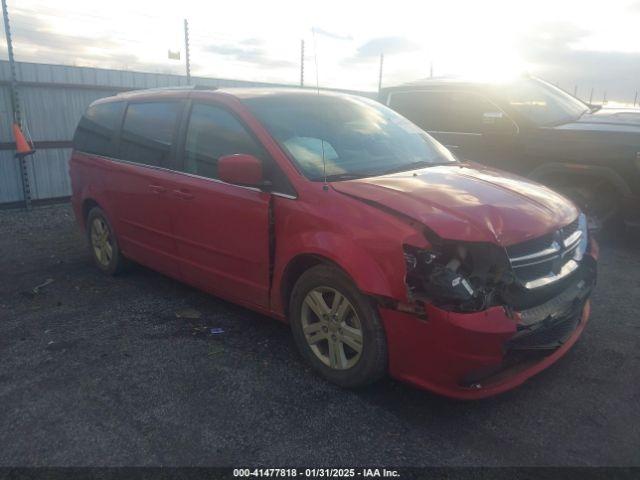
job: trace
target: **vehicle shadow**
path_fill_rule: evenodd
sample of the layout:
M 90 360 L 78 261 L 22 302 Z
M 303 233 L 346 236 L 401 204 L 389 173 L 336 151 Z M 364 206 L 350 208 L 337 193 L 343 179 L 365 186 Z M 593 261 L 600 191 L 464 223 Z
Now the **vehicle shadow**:
M 203 292 L 135 264 L 129 271 L 130 281 L 140 285 L 151 279 L 151 284 L 168 283 L 163 289 L 170 290 L 172 295 L 182 299 L 181 304 L 203 313 L 199 318 L 176 318 L 172 312 L 155 320 L 159 323 L 170 323 L 169 329 L 153 335 L 154 339 L 162 340 L 181 337 L 196 342 L 207 341 L 243 356 L 245 362 L 268 363 L 274 370 L 287 369 L 287 374 L 283 376 L 274 372 L 266 373 L 264 378 L 279 377 L 280 386 L 286 391 L 292 391 L 304 384 L 318 395 L 328 398 L 350 397 L 396 417 L 404 423 L 418 426 L 444 428 L 448 421 L 458 422 L 461 416 L 469 417 L 469 423 L 473 423 L 473 417 L 483 413 L 492 414 L 521 399 L 523 403 L 530 400 L 531 389 L 525 384 L 514 390 L 491 398 L 469 401 L 452 399 L 425 391 L 393 379 L 388 376 L 369 386 L 351 390 L 332 385 L 317 374 L 306 364 L 296 348 L 288 324 Z M 211 328 L 220 328 L 225 332 L 220 335 L 211 335 Z M 165 281 L 156 282 L 160 277 Z

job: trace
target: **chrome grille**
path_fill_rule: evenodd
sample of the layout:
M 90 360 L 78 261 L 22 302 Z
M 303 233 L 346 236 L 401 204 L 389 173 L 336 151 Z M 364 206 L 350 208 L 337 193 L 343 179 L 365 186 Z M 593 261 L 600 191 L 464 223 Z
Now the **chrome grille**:
M 565 237 L 569 236 L 579 229 L 579 221 L 580 217 L 577 217 L 575 220 L 566 226 L 562 228 L 563 233 Z
M 514 258 L 526 255 L 535 252 L 540 251 L 550 245 L 553 240 L 553 234 L 549 234 L 526 241 L 525 242 L 507 247 L 507 252 L 510 258 Z
M 586 247 L 586 218 L 582 214 L 571 223 L 552 233 L 515 245 L 506 248 L 514 273 L 522 285 L 528 289 L 538 288 L 554 282 L 569 275 L 577 268 Z

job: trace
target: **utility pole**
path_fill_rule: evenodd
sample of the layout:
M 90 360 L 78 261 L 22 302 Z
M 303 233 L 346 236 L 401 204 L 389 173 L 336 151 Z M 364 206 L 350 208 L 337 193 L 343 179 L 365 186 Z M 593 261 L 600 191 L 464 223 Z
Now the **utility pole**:
M 20 128 L 22 128 L 20 107 L 17 86 L 17 81 L 14 56 L 8 10 L 6 0 L 1 0 L 5 30 L 6 39 L 11 78 L 10 83 L 10 91 L 12 111 L 13 121 Z M 27 166 L 25 156 L 18 156 L 22 183 L 25 207 L 27 210 L 31 210 L 31 196 Z
M 185 47 L 185 52 L 186 72 L 187 84 L 190 85 L 191 83 L 190 59 L 189 40 L 189 34 L 188 23 L 187 19 L 184 19 L 184 25 Z
M 433 65 L 433 61 L 431 61 L 430 64 L 430 78 L 433 78 L 433 72 L 434 74 Z
M 638 96 L 638 90 L 636 90 L 635 93 L 633 105 L 633 107 L 635 107 L 637 102 Z
M 303 38 L 301 41 L 301 48 L 300 69 L 300 87 L 304 87 L 304 65 L 305 47 L 305 43 Z
M 382 86 L 383 69 L 384 59 L 384 54 L 382 53 L 380 54 L 379 73 L 378 92 L 379 93 L 380 93 Z
M 578 87 L 576 84 L 574 87 L 573 96 L 576 97 L 577 97 Z
M 594 91 L 593 87 L 592 87 L 590 92 L 589 103 L 590 104 L 592 104 Z
M 605 105 L 607 102 L 607 93 L 605 90 L 604 92 L 602 104 Z

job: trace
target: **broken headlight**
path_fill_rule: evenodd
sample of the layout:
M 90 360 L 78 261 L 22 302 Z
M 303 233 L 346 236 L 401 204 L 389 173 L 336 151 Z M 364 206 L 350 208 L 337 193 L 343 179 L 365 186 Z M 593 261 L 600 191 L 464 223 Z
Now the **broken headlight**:
M 442 307 L 465 311 L 484 309 L 491 302 L 496 283 L 508 281 L 508 263 L 499 250 L 488 244 L 444 244 L 433 250 L 426 250 L 407 245 L 403 248 L 407 275 L 406 280 L 411 298 L 431 302 Z

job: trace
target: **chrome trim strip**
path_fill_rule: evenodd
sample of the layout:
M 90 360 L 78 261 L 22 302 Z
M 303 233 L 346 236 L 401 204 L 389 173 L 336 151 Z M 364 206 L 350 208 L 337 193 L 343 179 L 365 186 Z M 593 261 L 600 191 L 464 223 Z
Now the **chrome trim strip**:
M 296 200 L 298 197 L 293 195 L 277 192 L 270 192 L 272 195 L 283 198 L 288 199 Z
M 512 259 L 512 268 L 521 268 L 551 261 L 557 258 L 561 255 L 563 257 L 573 253 L 579 245 L 579 241 L 569 246 L 563 251 L 559 254 L 555 254 L 553 255 L 549 253 L 552 256 L 547 256 L 538 261 L 535 261 L 523 264 L 513 265 L 513 261 L 516 259 Z M 542 257 L 543 253 L 552 249 L 547 249 L 547 250 L 530 255 L 534 258 Z
M 579 242 L 582 236 L 582 232 L 581 230 L 577 230 L 573 233 L 568 237 L 563 240 L 564 246 L 568 248 L 574 244 Z
M 511 266 L 515 269 L 528 267 L 545 263 L 550 262 L 560 257 L 561 256 L 557 254 L 555 255 L 546 257 L 540 260 L 536 261 L 532 261 L 528 263 L 524 264 L 517 265 L 513 265 Z
M 195 174 L 168 169 L 160 167 L 162 170 L 194 178 L 210 181 L 216 183 L 233 186 L 253 191 L 258 192 L 263 191 L 259 188 L 242 185 L 234 184 L 222 181 L 223 180 L 206 177 Z
M 557 242 L 553 242 L 551 246 L 543 250 L 533 253 L 517 257 L 510 258 L 511 262 L 517 262 L 524 261 L 550 255 L 556 254 L 560 251 L 560 247 Z
M 533 289 L 537 288 L 553 283 L 566 277 L 578 268 L 579 264 L 574 260 L 572 259 L 567 262 L 557 274 L 552 274 L 533 280 L 524 283 L 524 287 L 527 289 Z

